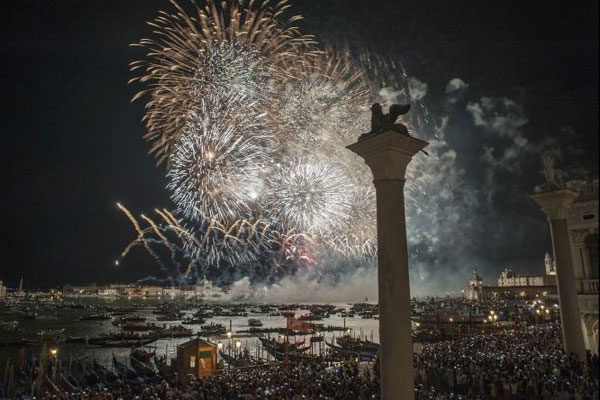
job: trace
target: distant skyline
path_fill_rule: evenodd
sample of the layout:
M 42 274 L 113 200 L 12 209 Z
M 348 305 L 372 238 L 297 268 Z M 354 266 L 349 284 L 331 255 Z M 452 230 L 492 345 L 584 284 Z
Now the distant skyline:
M 487 281 L 494 280 L 506 266 L 523 273 L 542 273 L 544 252 L 551 250 L 546 218 L 527 197 L 543 179 L 541 159 L 546 150 L 557 154 L 557 167 L 571 171 L 571 177 L 598 174 L 598 3 L 593 1 L 559 2 L 432 2 L 414 1 L 304 0 L 291 2 L 293 12 L 303 14 L 302 31 L 316 34 L 322 43 L 361 45 L 377 53 L 392 55 L 403 61 L 414 88 L 442 129 L 450 159 L 437 160 L 462 173 L 453 211 L 464 217 L 443 227 L 436 233 L 442 241 L 461 240 L 461 248 L 446 247 L 426 266 L 411 270 L 414 285 L 467 283 L 471 270 L 476 267 Z M 3 131 L 0 136 L 2 200 L 0 280 L 15 288 L 22 274 L 27 288 L 89 283 L 130 282 L 150 275 L 161 276 L 161 270 L 143 250 L 136 251 L 119 268 L 113 264 L 125 244 L 135 235 L 129 223 L 114 204 L 119 200 L 141 213 L 157 207 L 171 207 L 163 170 L 156 168 L 143 139 L 143 103 L 129 101 L 139 87 L 128 85 L 128 63 L 141 57 L 140 50 L 128 46 L 151 33 L 147 23 L 160 10 L 172 10 L 169 1 L 56 1 L 51 4 L 31 0 L 5 1 L 0 21 Z

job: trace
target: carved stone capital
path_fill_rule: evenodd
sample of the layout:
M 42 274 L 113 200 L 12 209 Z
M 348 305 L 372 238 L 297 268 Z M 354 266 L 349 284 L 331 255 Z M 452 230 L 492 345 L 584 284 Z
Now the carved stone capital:
M 355 143 L 347 146 L 348 149 L 362 157 L 373 172 L 374 181 L 389 180 L 395 180 L 404 181 L 406 169 L 407 165 L 415 154 L 427 146 L 428 143 L 418 139 L 392 131 L 371 135 L 362 139 Z
M 570 233 L 572 240 L 575 245 L 579 244 L 580 245 L 585 245 L 585 239 L 588 235 L 593 233 L 593 229 L 575 229 L 570 231 Z
M 536 202 L 549 220 L 558 219 L 567 219 L 570 207 L 579 195 L 579 193 L 569 189 L 559 189 L 532 194 L 530 197 Z

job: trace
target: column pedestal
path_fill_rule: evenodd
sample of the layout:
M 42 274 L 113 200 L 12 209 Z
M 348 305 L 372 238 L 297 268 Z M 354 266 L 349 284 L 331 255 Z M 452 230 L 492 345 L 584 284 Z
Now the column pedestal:
M 378 246 L 378 278 L 380 349 L 379 353 L 381 396 L 382 400 L 409 400 L 414 398 L 413 356 L 408 258 L 405 217 L 404 188 L 406 167 L 414 155 L 426 146 L 426 142 L 395 132 L 387 132 L 370 136 L 346 147 L 363 158 L 372 171 L 376 190 Z
M 586 361 L 584 340 L 581 325 L 581 319 L 575 278 L 572 261 L 571 243 L 567 223 L 569 208 L 580 194 L 569 189 L 558 189 L 534 194 L 530 196 L 541 208 L 548 219 L 550 226 L 554 256 L 556 263 L 557 286 L 558 290 L 562 331 L 564 348 L 566 352 L 573 353 L 582 361 Z

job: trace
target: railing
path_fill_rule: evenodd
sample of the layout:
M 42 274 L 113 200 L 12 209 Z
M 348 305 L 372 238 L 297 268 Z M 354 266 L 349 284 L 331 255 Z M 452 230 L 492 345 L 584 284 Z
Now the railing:
M 599 280 L 597 279 L 581 279 L 577 281 L 578 290 L 578 294 L 598 294 L 599 292 Z

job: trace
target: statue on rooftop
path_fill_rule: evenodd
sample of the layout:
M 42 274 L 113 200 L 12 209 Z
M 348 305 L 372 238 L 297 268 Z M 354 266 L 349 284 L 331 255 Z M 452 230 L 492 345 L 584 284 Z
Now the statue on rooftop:
M 549 152 L 547 152 L 544 157 L 544 175 L 546 182 L 542 185 L 540 189 L 544 191 L 554 190 L 566 187 L 564 179 L 564 172 L 554 168 L 554 159 L 553 155 Z
M 545 156 L 544 161 L 544 173 L 546 181 L 546 185 L 551 186 L 558 186 L 557 183 L 555 175 L 556 175 L 554 167 L 554 160 L 553 156 L 549 153 L 548 152 Z

